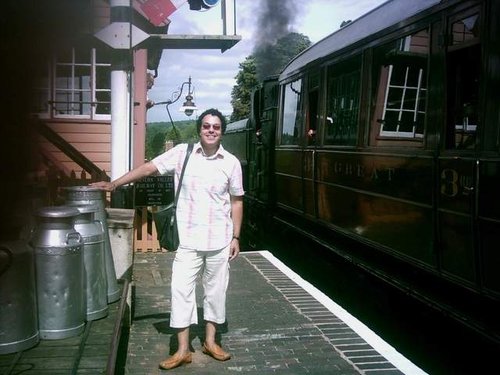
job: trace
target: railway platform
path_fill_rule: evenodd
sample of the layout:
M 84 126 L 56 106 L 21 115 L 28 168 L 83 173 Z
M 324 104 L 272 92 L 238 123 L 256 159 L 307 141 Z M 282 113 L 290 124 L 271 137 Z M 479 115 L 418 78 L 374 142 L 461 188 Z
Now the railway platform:
M 126 357 L 125 374 L 132 375 L 171 374 L 222 374 L 237 373 L 260 374 L 378 374 L 425 374 L 422 370 L 405 358 L 358 320 L 288 268 L 268 251 L 241 252 L 237 259 L 231 262 L 231 275 L 227 304 L 227 323 L 221 327 L 219 338 L 224 348 L 232 353 L 232 358 L 225 362 L 219 362 L 201 352 L 204 332 L 202 313 L 199 307 L 200 325 L 191 327 L 190 341 L 193 353 L 193 362 L 168 371 L 158 369 L 158 363 L 175 351 L 177 345 L 175 332 L 169 328 L 171 266 L 175 253 L 136 253 L 134 261 L 134 279 L 132 320 Z M 197 298 L 200 303 L 202 296 L 201 285 L 197 285 Z
M 227 323 L 221 327 L 218 338 L 225 349 L 231 352 L 232 358 L 225 362 L 219 362 L 201 353 L 204 331 L 201 307 L 199 310 L 199 325 L 192 327 L 190 340 L 194 362 L 169 371 L 159 369 L 158 363 L 177 350 L 176 334 L 169 326 L 171 266 L 175 253 L 135 253 L 134 258 L 131 297 L 127 281 L 122 287 L 122 298 L 110 306 L 110 312 L 107 317 L 87 324 L 82 334 L 64 340 L 41 340 L 37 346 L 26 351 L 0 356 L 0 375 L 21 374 L 95 374 L 118 375 L 193 374 L 212 375 L 237 373 L 303 375 L 365 374 L 369 375 L 424 374 L 422 370 L 409 361 L 341 307 L 295 273 L 268 251 L 241 252 L 237 259 L 231 262 L 231 275 L 227 304 Z M 197 289 L 198 306 L 201 306 L 202 291 L 199 283 Z M 126 301 L 131 299 L 133 303 L 131 312 Z M 130 321 L 130 330 L 125 329 Z
M 69 375 L 86 374 L 91 375 L 104 374 L 109 375 L 116 374 L 120 371 L 116 367 L 120 341 L 120 336 L 127 321 L 128 313 L 127 300 L 128 282 L 122 280 L 119 284 L 121 291 L 121 299 L 109 305 L 109 312 L 107 316 L 98 320 L 87 322 L 82 333 L 76 336 L 54 340 L 42 340 L 35 346 L 26 350 L 13 353 L 0 355 L 0 375 Z M 7 327 L 0 327 L 3 331 Z

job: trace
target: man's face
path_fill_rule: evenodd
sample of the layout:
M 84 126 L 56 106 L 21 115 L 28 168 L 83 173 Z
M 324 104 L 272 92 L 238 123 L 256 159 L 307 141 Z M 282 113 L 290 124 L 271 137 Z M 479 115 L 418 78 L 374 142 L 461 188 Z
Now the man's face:
M 221 121 L 218 116 L 214 116 L 209 114 L 203 117 L 201 122 L 200 135 L 200 141 L 202 145 L 207 148 L 212 146 L 213 147 L 218 146 L 220 144 L 222 133 Z

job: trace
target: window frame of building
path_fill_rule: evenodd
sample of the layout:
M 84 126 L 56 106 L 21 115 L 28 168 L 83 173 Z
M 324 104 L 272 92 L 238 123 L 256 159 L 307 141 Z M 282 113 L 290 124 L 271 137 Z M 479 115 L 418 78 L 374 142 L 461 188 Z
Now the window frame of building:
M 94 48 L 77 48 L 73 47 L 54 56 L 45 75 L 41 75 L 40 83 L 35 89 L 35 111 L 41 118 L 68 119 L 110 120 L 111 116 L 111 63 L 103 60 L 99 55 L 107 57 L 105 53 Z M 45 97 L 49 101 L 43 102 Z M 104 96 L 104 100 L 98 98 Z
M 415 146 L 422 146 L 425 135 L 427 102 L 428 64 L 430 53 L 430 29 L 427 27 L 413 32 L 376 48 L 374 52 L 374 75 L 373 96 L 370 127 L 370 145 L 378 145 L 380 141 L 389 140 L 416 141 Z M 391 117 L 396 120 L 390 123 L 386 120 Z
M 408 138 L 423 138 L 424 134 L 424 130 L 422 126 L 422 132 L 416 132 L 419 130 L 417 125 L 419 116 L 425 116 L 425 108 L 422 109 L 420 104 L 422 99 L 422 94 L 426 94 L 427 88 L 422 86 L 424 69 L 420 68 L 418 71 L 417 86 L 408 85 L 408 79 L 410 72 L 410 67 L 404 67 L 404 74 L 405 78 L 403 84 L 394 84 L 393 81 L 395 65 L 389 65 L 388 80 L 382 115 L 382 120 L 379 135 L 383 137 Z M 398 121 L 395 130 L 385 130 L 385 124 L 388 113 L 396 113 Z M 409 114 L 413 119 L 412 131 L 407 131 L 401 130 L 401 125 L 402 119 L 404 114 Z M 396 90 L 400 91 L 402 95 L 397 97 L 399 105 L 395 106 L 388 106 L 389 98 Z M 404 106 L 408 93 L 415 91 L 414 106 L 407 108 Z M 394 100 L 394 95 L 391 96 Z

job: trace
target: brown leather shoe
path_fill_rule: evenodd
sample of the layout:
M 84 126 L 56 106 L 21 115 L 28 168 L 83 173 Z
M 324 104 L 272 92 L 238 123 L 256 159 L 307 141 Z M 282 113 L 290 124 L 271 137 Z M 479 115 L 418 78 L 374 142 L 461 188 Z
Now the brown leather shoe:
M 192 354 L 193 353 L 189 352 L 188 353 L 183 355 L 181 354 L 176 353 L 172 356 L 165 360 L 161 362 L 160 361 L 159 367 L 167 370 L 175 368 L 183 364 L 192 362 Z
M 219 345 L 215 344 L 209 348 L 206 344 L 205 342 L 202 349 L 203 353 L 211 356 L 215 359 L 221 361 L 225 361 L 230 359 L 231 358 L 231 354 L 227 352 L 224 351 Z

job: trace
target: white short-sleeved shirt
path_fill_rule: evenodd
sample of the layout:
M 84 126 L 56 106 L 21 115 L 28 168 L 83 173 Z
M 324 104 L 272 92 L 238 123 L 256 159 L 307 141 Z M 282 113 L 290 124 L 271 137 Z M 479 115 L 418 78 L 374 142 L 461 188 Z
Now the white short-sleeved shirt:
M 216 154 L 210 157 L 205 157 L 202 153 L 201 145 L 198 141 L 194 146 L 185 171 L 179 196 L 177 208 L 177 217 L 180 246 L 203 251 L 218 250 L 225 248 L 231 242 L 233 234 L 233 223 L 231 217 L 231 205 L 230 196 L 244 196 L 241 165 L 236 157 L 223 149 L 221 144 Z M 181 144 L 151 160 L 161 174 L 175 173 L 174 182 L 177 187 L 187 149 L 187 144 Z

